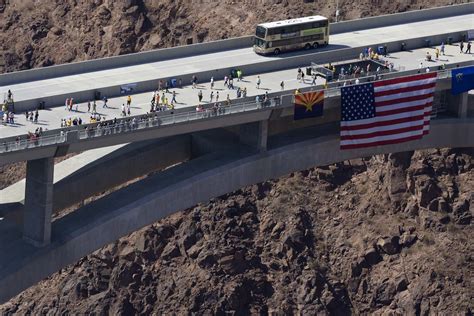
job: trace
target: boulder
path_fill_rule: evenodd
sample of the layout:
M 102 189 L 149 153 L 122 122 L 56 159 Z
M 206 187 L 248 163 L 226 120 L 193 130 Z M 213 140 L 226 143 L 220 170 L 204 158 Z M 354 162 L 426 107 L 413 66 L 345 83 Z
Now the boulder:
M 364 257 L 367 264 L 371 266 L 375 265 L 382 261 L 383 259 L 379 252 L 375 248 L 371 248 L 365 252 Z
M 393 255 L 398 253 L 400 251 L 399 242 L 399 237 L 397 236 L 394 236 L 390 237 L 380 238 L 377 242 L 377 246 L 380 250 L 389 255 Z
M 432 178 L 423 177 L 417 181 L 418 186 L 418 190 L 419 202 L 422 207 L 427 207 L 432 200 L 437 198 L 438 197 L 443 193 L 436 183 Z
M 400 237 L 399 244 L 402 247 L 409 247 L 414 243 L 415 243 L 417 239 L 417 235 L 415 234 L 411 234 L 407 232 L 406 232 Z
M 470 224 L 472 219 L 472 215 L 470 209 L 470 202 L 468 199 L 464 198 L 457 202 L 453 207 L 453 213 L 454 219 L 456 224 L 463 225 L 468 225 Z

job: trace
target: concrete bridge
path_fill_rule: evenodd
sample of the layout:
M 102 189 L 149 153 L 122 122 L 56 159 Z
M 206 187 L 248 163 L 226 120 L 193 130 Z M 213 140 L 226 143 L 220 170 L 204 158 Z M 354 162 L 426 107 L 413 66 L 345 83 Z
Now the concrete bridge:
M 161 114 L 143 121 L 137 121 L 135 125 L 125 124 L 105 130 L 92 128 L 88 131 L 73 129 L 64 134 L 54 130 L 38 143 L 17 143 L 10 137 L 0 151 L 0 164 L 27 160 L 27 171 L 24 207 L 11 206 L 15 211 L 6 212 L 0 226 L 0 302 L 4 301 L 66 265 L 117 239 L 170 214 L 248 185 L 275 178 L 299 170 L 377 154 L 429 148 L 474 146 L 474 100 L 466 93 L 459 96 L 451 96 L 450 70 L 439 71 L 436 94 L 443 102 L 434 105 L 438 108 L 443 106 L 443 113 L 432 120 L 430 134 L 421 140 L 401 144 L 354 150 L 341 151 L 339 145 L 340 97 L 338 87 L 328 90 L 323 117 L 293 122 L 293 96 L 286 91 L 272 94 L 268 103 L 258 104 L 249 100 L 233 105 L 218 113 L 207 115 L 183 109 L 173 114 Z M 132 143 L 132 147 L 77 171 L 53 185 L 54 157 L 124 143 Z M 51 217 L 54 213 L 105 190 L 155 170 L 163 170 L 80 208 L 53 221 Z M 471 3 L 456 11 L 436 11 L 439 16 L 459 16 L 474 8 Z M 363 29 L 363 25 L 380 27 L 381 20 L 354 21 L 352 26 Z M 386 75 L 390 77 L 404 76 L 418 71 L 417 69 Z M 413 12 L 407 16 L 395 15 L 400 19 L 417 19 Z M 11 80 L 21 80 L 25 74 L 12 74 Z M 438 37 L 431 35 L 439 41 L 446 39 L 446 33 Z M 457 31 L 449 35 L 460 37 L 463 31 Z M 76 71 L 66 67 L 65 73 Z M 281 67 L 272 61 L 271 67 Z M 426 22 L 425 15 L 417 17 Z M 417 37 L 418 45 L 425 45 Z M 32 72 L 27 75 L 36 76 L 38 72 Z

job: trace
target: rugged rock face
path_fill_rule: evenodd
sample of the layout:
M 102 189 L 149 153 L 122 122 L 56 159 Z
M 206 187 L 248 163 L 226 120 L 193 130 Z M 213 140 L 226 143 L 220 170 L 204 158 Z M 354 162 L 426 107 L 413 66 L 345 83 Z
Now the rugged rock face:
M 143 229 L 104 248 L 68 267 L 20 295 L 0 309 L 5 314 L 24 314 L 29 312 L 59 314 L 65 311 L 115 315 L 176 313 L 221 314 L 233 312 L 238 315 L 275 313 L 279 315 L 296 314 L 308 315 L 352 313 L 386 315 L 471 314 L 474 308 L 471 274 L 473 270 L 472 218 L 474 201 L 474 149 L 456 150 L 445 149 L 378 156 L 364 160 L 356 160 L 292 174 L 277 181 L 271 181 L 248 187 L 173 216 Z
M 0 71 L 4 72 L 123 54 L 187 43 L 191 39 L 194 43 L 205 41 L 252 34 L 257 23 L 268 21 L 317 14 L 334 17 L 335 9 L 334 1 L 268 0 L 225 0 L 217 1 L 201 0 L 197 1 L 175 0 L 52 0 L 45 1 L 24 0 L 0 0 Z M 406 1 L 359 0 L 355 1 L 339 1 L 342 20 L 449 4 L 466 2 L 466 0 L 414 0 Z

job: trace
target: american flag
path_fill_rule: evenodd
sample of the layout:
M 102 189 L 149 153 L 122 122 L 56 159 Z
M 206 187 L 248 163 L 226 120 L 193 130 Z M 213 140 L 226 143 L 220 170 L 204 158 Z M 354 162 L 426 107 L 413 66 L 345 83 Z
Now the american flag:
M 417 75 L 345 87 L 341 88 L 341 140 L 340 145 L 341 149 L 350 149 L 377 146 L 404 142 L 419 139 L 428 134 L 437 74 L 433 73 L 426 73 Z

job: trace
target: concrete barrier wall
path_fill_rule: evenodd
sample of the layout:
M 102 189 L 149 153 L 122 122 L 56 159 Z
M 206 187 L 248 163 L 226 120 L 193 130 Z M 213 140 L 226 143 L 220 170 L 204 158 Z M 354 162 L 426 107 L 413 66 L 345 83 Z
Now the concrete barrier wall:
M 465 3 L 467 4 L 462 4 L 442 7 L 429 9 L 409 11 L 405 12 L 361 19 L 341 22 L 331 24 L 330 28 L 331 34 L 335 34 L 356 31 L 366 29 L 375 28 L 393 25 L 409 23 L 432 19 L 436 19 L 459 15 L 463 15 L 471 13 L 474 13 L 474 3 Z M 442 25 L 438 26 L 442 31 Z
M 203 43 L 161 49 L 118 56 L 96 59 L 92 60 L 59 65 L 55 65 L 47 67 L 8 73 L 0 75 L 0 86 L 4 86 L 21 82 L 25 82 L 71 75 L 76 74 L 129 66 L 134 65 L 155 62 L 163 60 L 181 58 L 189 56 L 242 48 L 251 46 L 253 42 L 253 36 L 240 37 Z
M 0 271 L 0 302 L 4 302 L 24 289 L 76 260 L 117 239 L 176 212 L 213 198 L 252 184 L 275 178 L 296 171 L 346 160 L 378 154 L 427 148 L 458 147 L 470 147 L 474 146 L 474 120 L 442 120 L 433 125 L 429 135 L 422 140 L 407 143 L 360 150 L 340 151 L 338 135 L 331 133 L 325 136 L 317 136 L 313 139 L 276 148 L 263 154 L 243 158 L 235 157 L 233 161 L 221 156 L 210 156 L 170 170 L 116 192 L 58 220 L 53 223 L 53 241 L 50 246 L 39 249 L 33 249 L 20 242 L 10 244 L 11 251 L 6 252 L 2 260 L 4 264 Z

